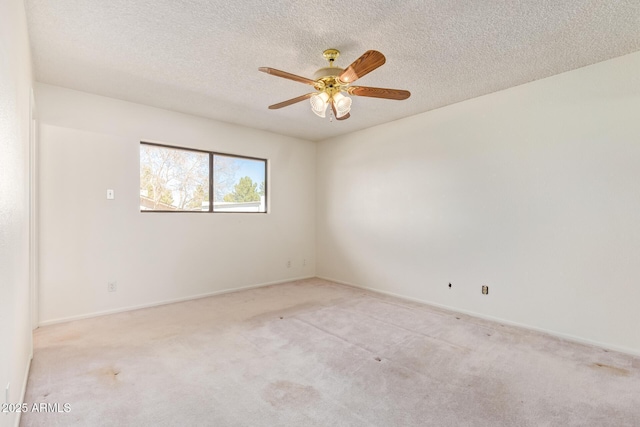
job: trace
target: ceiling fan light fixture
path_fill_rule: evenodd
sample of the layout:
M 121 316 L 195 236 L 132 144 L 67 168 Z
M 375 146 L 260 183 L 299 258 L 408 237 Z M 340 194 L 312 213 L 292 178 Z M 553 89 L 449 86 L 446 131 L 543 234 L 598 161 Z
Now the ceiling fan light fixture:
M 326 117 L 326 111 L 328 104 L 329 96 L 326 92 L 322 92 L 322 93 L 311 96 L 310 101 L 311 106 L 313 112 L 317 115 L 322 118 Z
M 352 99 L 348 97 L 343 95 L 343 94 L 339 92 L 333 95 L 333 100 L 336 110 L 336 118 L 340 118 L 344 116 L 350 112 L 351 105 L 352 103 Z

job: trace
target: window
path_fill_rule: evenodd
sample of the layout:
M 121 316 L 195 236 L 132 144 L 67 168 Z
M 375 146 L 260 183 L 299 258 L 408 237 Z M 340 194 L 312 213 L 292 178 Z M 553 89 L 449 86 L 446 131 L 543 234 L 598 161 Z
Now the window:
M 195 151 L 144 144 L 140 145 L 140 210 L 173 211 L 208 211 L 207 205 L 209 198 L 209 154 Z
M 267 212 L 266 201 L 266 160 L 141 142 L 140 148 L 140 210 L 146 212 L 246 212 L 263 213 Z
M 236 157 L 227 155 L 213 154 L 214 197 L 213 212 L 265 212 L 266 204 L 266 182 L 265 177 L 266 161 L 262 160 Z

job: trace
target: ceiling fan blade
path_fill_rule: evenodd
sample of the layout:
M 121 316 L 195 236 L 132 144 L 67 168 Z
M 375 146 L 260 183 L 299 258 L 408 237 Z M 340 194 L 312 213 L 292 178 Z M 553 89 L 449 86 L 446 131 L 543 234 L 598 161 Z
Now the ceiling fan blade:
M 374 50 L 369 50 L 352 63 L 347 69 L 345 69 L 339 77 L 339 80 L 344 83 L 351 83 L 360 78 L 384 64 L 386 60 L 383 54 Z
M 309 98 L 315 94 L 313 93 L 309 93 L 304 95 L 284 101 L 280 103 L 272 105 L 267 108 L 271 109 L 277 109 L 285 107 L 302 101 Z
M 338 120 L 345 120 L 349 118 L 350 117 L 350 113 L 348 113 L 339 118 L 338 118 L 337 114 L 337 110 L 333 101 L 332 99 L 331 103 L 331 107 L 333 112 L 333 114 L 337 121 Z
M 409 91 L 403 90 L 383 88 L 370 87 L 356 86 L 351 87 L 347 88 L 347 92 L 352 95 L 370 97 L 389 99 L 400 100 L 408 99 L 411 95 Z
M 307 84 L 315 86 L 316 82 L 310 79 L 279 70 L 267 67 L 259 67 L 259 71 L 276 76 Z

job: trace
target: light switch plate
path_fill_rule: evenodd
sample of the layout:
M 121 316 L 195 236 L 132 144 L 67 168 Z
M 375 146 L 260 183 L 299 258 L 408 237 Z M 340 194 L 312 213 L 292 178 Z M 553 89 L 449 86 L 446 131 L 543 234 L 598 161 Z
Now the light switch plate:
M 109 200 L 113 200 L 115 197 L 114 190 L 112 189 L 107 189 L 107 199 Z

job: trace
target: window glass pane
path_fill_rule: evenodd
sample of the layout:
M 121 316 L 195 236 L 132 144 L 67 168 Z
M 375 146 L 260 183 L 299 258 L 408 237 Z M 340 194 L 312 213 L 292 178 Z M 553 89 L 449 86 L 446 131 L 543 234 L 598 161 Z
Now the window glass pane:
M 215 154 L 214 159 L 214 212 L 266 212 L 266 160 L 249 159 Z
M 209 154 L 193 151 L 141 144 L 140 149 L 140 210 L 177 211 L 208 211 L 209 187 Z

